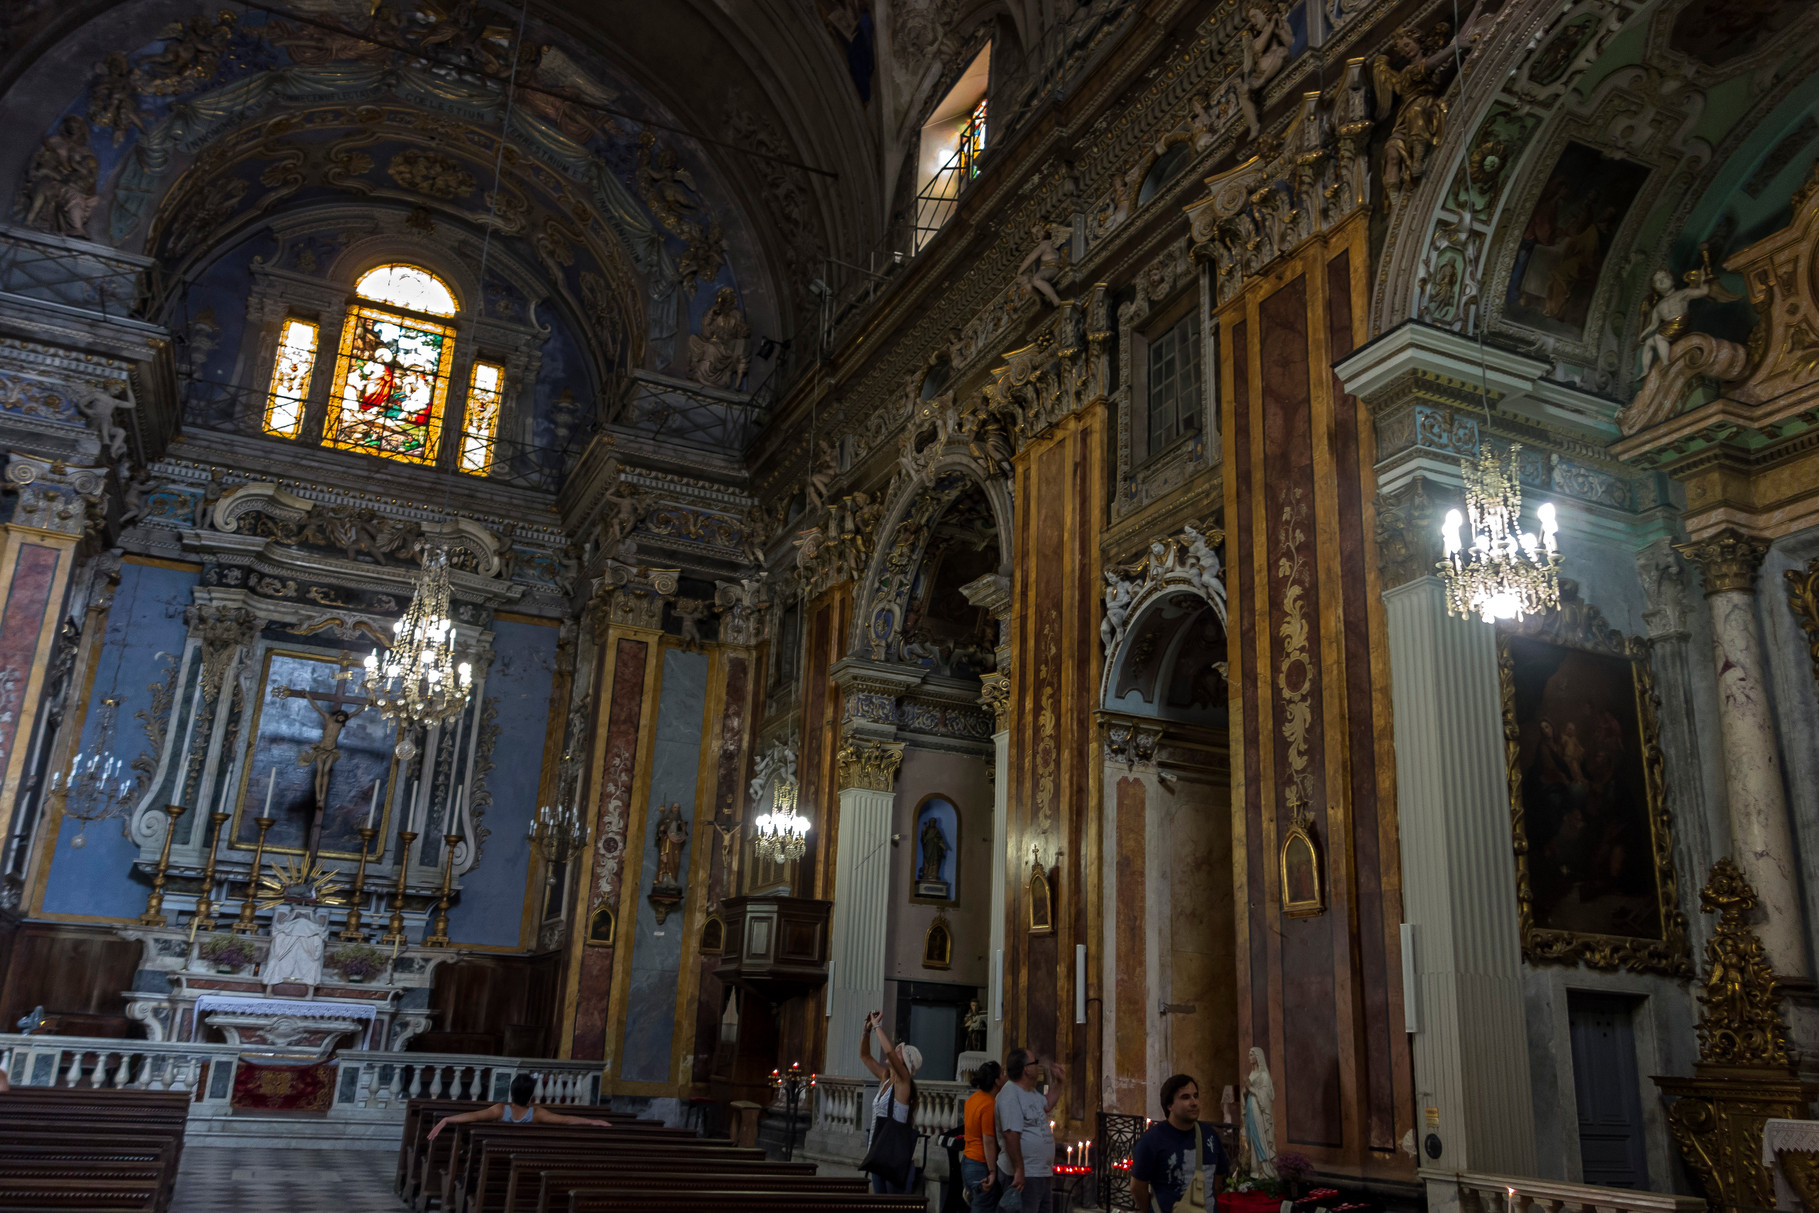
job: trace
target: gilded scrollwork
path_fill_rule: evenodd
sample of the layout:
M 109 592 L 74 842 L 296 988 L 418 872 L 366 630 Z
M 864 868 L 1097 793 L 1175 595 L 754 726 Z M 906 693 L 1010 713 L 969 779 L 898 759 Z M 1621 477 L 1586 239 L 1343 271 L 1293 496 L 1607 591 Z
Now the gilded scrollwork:
M 1810 560 L 1805 569 L 1788 569 L 1784 575 L 1791 608 L 1809 640 L 1809 655 L 1812 661 L 1815 677 L 1819 679 L 1819 559 Z

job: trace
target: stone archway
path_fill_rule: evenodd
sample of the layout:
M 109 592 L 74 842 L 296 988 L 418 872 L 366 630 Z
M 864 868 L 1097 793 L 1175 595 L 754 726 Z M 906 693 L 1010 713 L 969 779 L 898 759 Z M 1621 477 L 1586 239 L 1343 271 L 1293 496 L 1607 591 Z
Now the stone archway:
M 1216 1109 L 1219 1090 L 1240 1080 L 1237 1040 L 1235 898 L 1225 657 L 1227 648 L 1224 588 L 1211 538 L 1191 529 L 1152 545 L 1150 556 L 1129 576 L 1108 573 L 1104 668 L 1099 715 L 1103 745 L 1105 937 L 1102 944 L 1105 990 L 1105 1104 L 1123 1113 L 1154 1116 L 1151 1097 L 1169 1073 L 1194 1074 L 1209 1109 Z

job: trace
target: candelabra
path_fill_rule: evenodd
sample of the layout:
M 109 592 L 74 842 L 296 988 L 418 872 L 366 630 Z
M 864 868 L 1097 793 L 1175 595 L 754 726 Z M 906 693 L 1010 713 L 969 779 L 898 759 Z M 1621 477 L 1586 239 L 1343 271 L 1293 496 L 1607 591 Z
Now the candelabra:
M 816 1086 L 818 1075 L 814 1073 L 804 1074 L 799 1062 L 793 1062 L 787 1071 L 773 1070 L 770 1076 L 770 1085 L 778 1092 L 785 1105 L 786 1138 L 784 1148 L 784 1160 L 792 1161 L 797 1111 L 803 1092 Z
M 60 770 L 51 773 L 49 787 L 52 799 L 61 797 L 64 817 L 74 819 L 81 823 L 70 843 L 72 848 L 79 849 L 86 845 L 86 828 L 91 822 L 124 815 L 140 789 L 135 779 L 126 776 L 126 766 L 112 753 L 120 698 L 112 694 L 101 701 L 95 740 L 88 756 L 72 755 L 67 772 Z
M 375 827 L 366 826 L 359 829 L 361 845 L 356 877 L 349 910 L 343 928 L 338 937 L 345 941 L 359 941 L 364 939 L 362 927 L 362 905 L 364 894 L 364 878 L 371 842 L 378 832 Z
M 567 863 L 588 841 L 589 831 L 580 811 L 570 805 L 542 806 L 531 821 L 528 837 L 537 844 L 541 853 L 552 869 L 547 881 L 554 883 L 554 867 Z
M 394 624 L 394 642 L 382 659 L 377 650 L 365 659 L 364 688 L 382 715 L 398 724 L 397 757 L 407 761 L 417 753 L 416 732 L 457 716 L 468 704 L 472 682 L 471 664 L 455 661 L 456 629 L 450 617 L 450 587 L 447 552 L 439 550 L 425 555 L 423 572 L 416 582 L 411 602 L 403 616 Z
M 139 920 L 142 925 L 160 927 L 167 925 L 163 910 L 164 889 L 167 882 L 167 874 L 176 821 L 185 810 L 182 805 L 168 804 L 163 808 L 168 818 L 167 828 L 151 891 L 144 911 Z
M 248 877 L 246 890 L 233 931 L 238 934 L 250 935 L 256 933 L 255 913 L 258 883 L 263 860 L 263 852 L 267 833 L 276 820 L 269 816 L 260 816 L 254 820 L 259 831 Z
M 211 835 L 203 873 L 201 891 L 193 916 L 196 925 L 201 929 L 213 930 L 215 925 L 216 904 L 213 898 L 213 885 L 217 864 L 218 847 L 221 828 L 232 814 L 222 810 L 215 810 L 210 813 Z
M 380 937 L 380 942 L 400 947 L 407 943 L 403 913 L 410 846 L 419 835 L 409 830 L 399 832 L 400 843 L 397 859 L 398 872 L 393 907 L 385 934 Z
M 423 941 L 425 946 L 446 947 L 451 942 L 447 933 L 448 923 L 448 910 L 451 897 L 452 875 L 455 847 L 461 840 L 461 835 L 451 833 L 443 835 L 445 846 L 445 867 L 437 914 L 433 923 L 433 933 Z
M 758 856 L 779 864 L 800 859 L 806 850 L 806 838 L 811 822 L 796 811 L 798 788 L 793 781 L 781 780 L 775 785 L 774 804 L 771 812 L 759 816 L 754 823 L 756 833 L 755 848 Z

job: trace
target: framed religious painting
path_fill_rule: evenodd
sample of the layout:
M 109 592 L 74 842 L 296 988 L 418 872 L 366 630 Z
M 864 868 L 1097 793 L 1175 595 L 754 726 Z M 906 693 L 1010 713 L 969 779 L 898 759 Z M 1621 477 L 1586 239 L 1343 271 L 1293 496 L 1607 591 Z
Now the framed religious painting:
M 1305 821 L 1298 817 L 1292 824 L 1282 840 L 1279 858 L 1282 904 L 1282 912 L 1289 917 L 1314 917 L 1325 912 L 1321 880 L 1319 851 Z
M 1647 640 L 1625 637 L 1609 628 L 1596 608 L 1579 600 L 1573 583 L 1563 581 L 1561 609 L 1498 627 L 1498 648 L 1522 948 L 1528 962 L 1690 975 L 1686 922 L 1678 903 L 1671 818 L 1665 803 L 1665 779 Z

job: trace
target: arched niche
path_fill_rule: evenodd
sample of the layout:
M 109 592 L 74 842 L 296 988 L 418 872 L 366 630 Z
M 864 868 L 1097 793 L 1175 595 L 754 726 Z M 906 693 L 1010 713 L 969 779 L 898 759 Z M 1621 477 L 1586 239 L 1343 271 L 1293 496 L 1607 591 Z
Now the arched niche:
M 1179 588 L 1151 597 L 1127 628 L 1123 641 L 1106 670 L 1102 707 L 1134 717 L 1176 720 L 1223 730 L 1227 722 L 1225 659 L 1227 642 L 1224 614 L 1206 597 L 1191 590 Z

